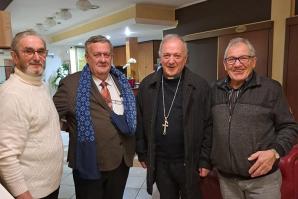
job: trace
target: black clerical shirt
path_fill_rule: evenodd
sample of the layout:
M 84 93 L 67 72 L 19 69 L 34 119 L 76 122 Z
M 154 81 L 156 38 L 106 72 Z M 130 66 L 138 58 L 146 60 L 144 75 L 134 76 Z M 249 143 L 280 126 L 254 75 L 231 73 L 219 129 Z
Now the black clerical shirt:
M 163 105 L 162 88 L 159 89 L 157 114 L 155 126 L 155 135 L 156 151 L 156 155 L 157 159 L 167 160 L 172 161 L 184 161 L 184 146 L 183 117 L 182 102 L 183 98 L 182 94 L 183 76 L 182 77 L 173 106 L 168 118 L 168 126 L 166 130 L 166 135 L 162 135 L 164 128 L 162 125 L 164 122 L 164 112 Z M 177 86 L 180 77 L 173 79 L 168 79 L 164 78 L 164 89 L 165 109 L 166 115 L 168 114 Z

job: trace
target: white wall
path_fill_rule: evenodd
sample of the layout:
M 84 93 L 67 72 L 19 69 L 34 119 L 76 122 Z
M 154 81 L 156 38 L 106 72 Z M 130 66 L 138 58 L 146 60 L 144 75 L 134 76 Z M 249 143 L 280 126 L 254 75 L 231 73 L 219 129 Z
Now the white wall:
M 60 66 L 61 66 L 62 62 L 61 58 L 55 55 L 49 55 L 51 56 L 47 56 L 46 63 L 46 67 L 44 75 L 44 79 L 47 83 L 48 81 L 50 76 L 55 73 Z

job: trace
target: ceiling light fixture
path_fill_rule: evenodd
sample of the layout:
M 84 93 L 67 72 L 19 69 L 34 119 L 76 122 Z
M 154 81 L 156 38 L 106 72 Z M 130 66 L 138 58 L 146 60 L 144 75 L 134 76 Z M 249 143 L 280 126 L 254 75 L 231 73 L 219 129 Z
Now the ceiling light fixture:
M 126 27 L 124 32 L 126 36 L 127 36 L 131 35 L 131 31 L 130 31 L 129 27 Z
M 89 0 L 79 0 L 76 2 L 76 6 L 79 10 L 86 11 L 90 9 L 98 9 L 99 7 L 100 6 L 91 4 Z
M 47 17 L 45 21 L 45 25 L 48 27 L 52 27 L 56 25 L 56 20 L 55 22 L 54 17 Z
M 42 23 L 36 23 L 35 28 L 36 26 L 37 31 L 40 32 L 46 31 L 46 29 Z
M 70 9 L 66 8 L 63 8 L 60 10 L 61 11 L 56 13 L 58 18 L 65 20 L 67 20 L 71 18 L 72 18 L 72 13 L 71 15 Z

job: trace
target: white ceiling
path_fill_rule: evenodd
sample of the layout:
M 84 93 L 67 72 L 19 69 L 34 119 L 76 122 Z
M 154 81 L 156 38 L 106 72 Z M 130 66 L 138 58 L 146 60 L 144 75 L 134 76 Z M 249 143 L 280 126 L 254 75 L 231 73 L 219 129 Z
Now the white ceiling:
M 44 23 L 46 17 L 54 17 L 60 24 L 39 33 L 46 37 L 61 32 L 66 29 L 89 22 L 96 19 L 106 16 L 131 6 L 137 3 L 148 3 L 175 6 L 174 7 L 179 8 L 204 1 L 206 0 L 89 0 L 92 4 L 101 6 L 99 7 L 101 8 L 87 11 L 82 11 L 76 8 L 76 0 L 13 0 L 6 10 L 11 13 L 11 19 L 13 34 L 28 29 L 36 29 L 36 23 Z M 125 27 L 129 27 L 133 33 L 129 36 L 138 37 L 138 41 L 143 41 L 162 38 L 162 30 L 169 27 L 153 25 L 147 25 L 137 24 L 129 20 L 122 23 L 104 28 L 82 35 L 56 43 L 52 43 L 52 45 L 61 46 L 70 46 L 79 45 L 79 43 L 83 43 L 89 36 L 97 34 L 107 35 L 111 35 L 111 40 L 114 46 L 125 44 L 125 36 L 124 31 Z M 56 14 L 62 8 L 69 8 L 72 14 L 72 18 L 68 20 L 59 20 Z

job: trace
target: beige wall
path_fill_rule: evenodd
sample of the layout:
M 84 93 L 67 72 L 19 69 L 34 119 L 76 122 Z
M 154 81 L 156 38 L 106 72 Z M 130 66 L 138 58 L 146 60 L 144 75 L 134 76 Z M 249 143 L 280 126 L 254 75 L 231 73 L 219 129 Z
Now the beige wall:
M 292 4 L 292 0 L 272 0 L 271 18 L 274 22 L 273 37 L 273 43 L 272 70 L 272 78 L 280 82 L 281 84 L 283 81 L 283 74 L 284 56 L 285 36 L 286 18 L 290 17 L 293 9 L 291 8 L 295 5 Z

